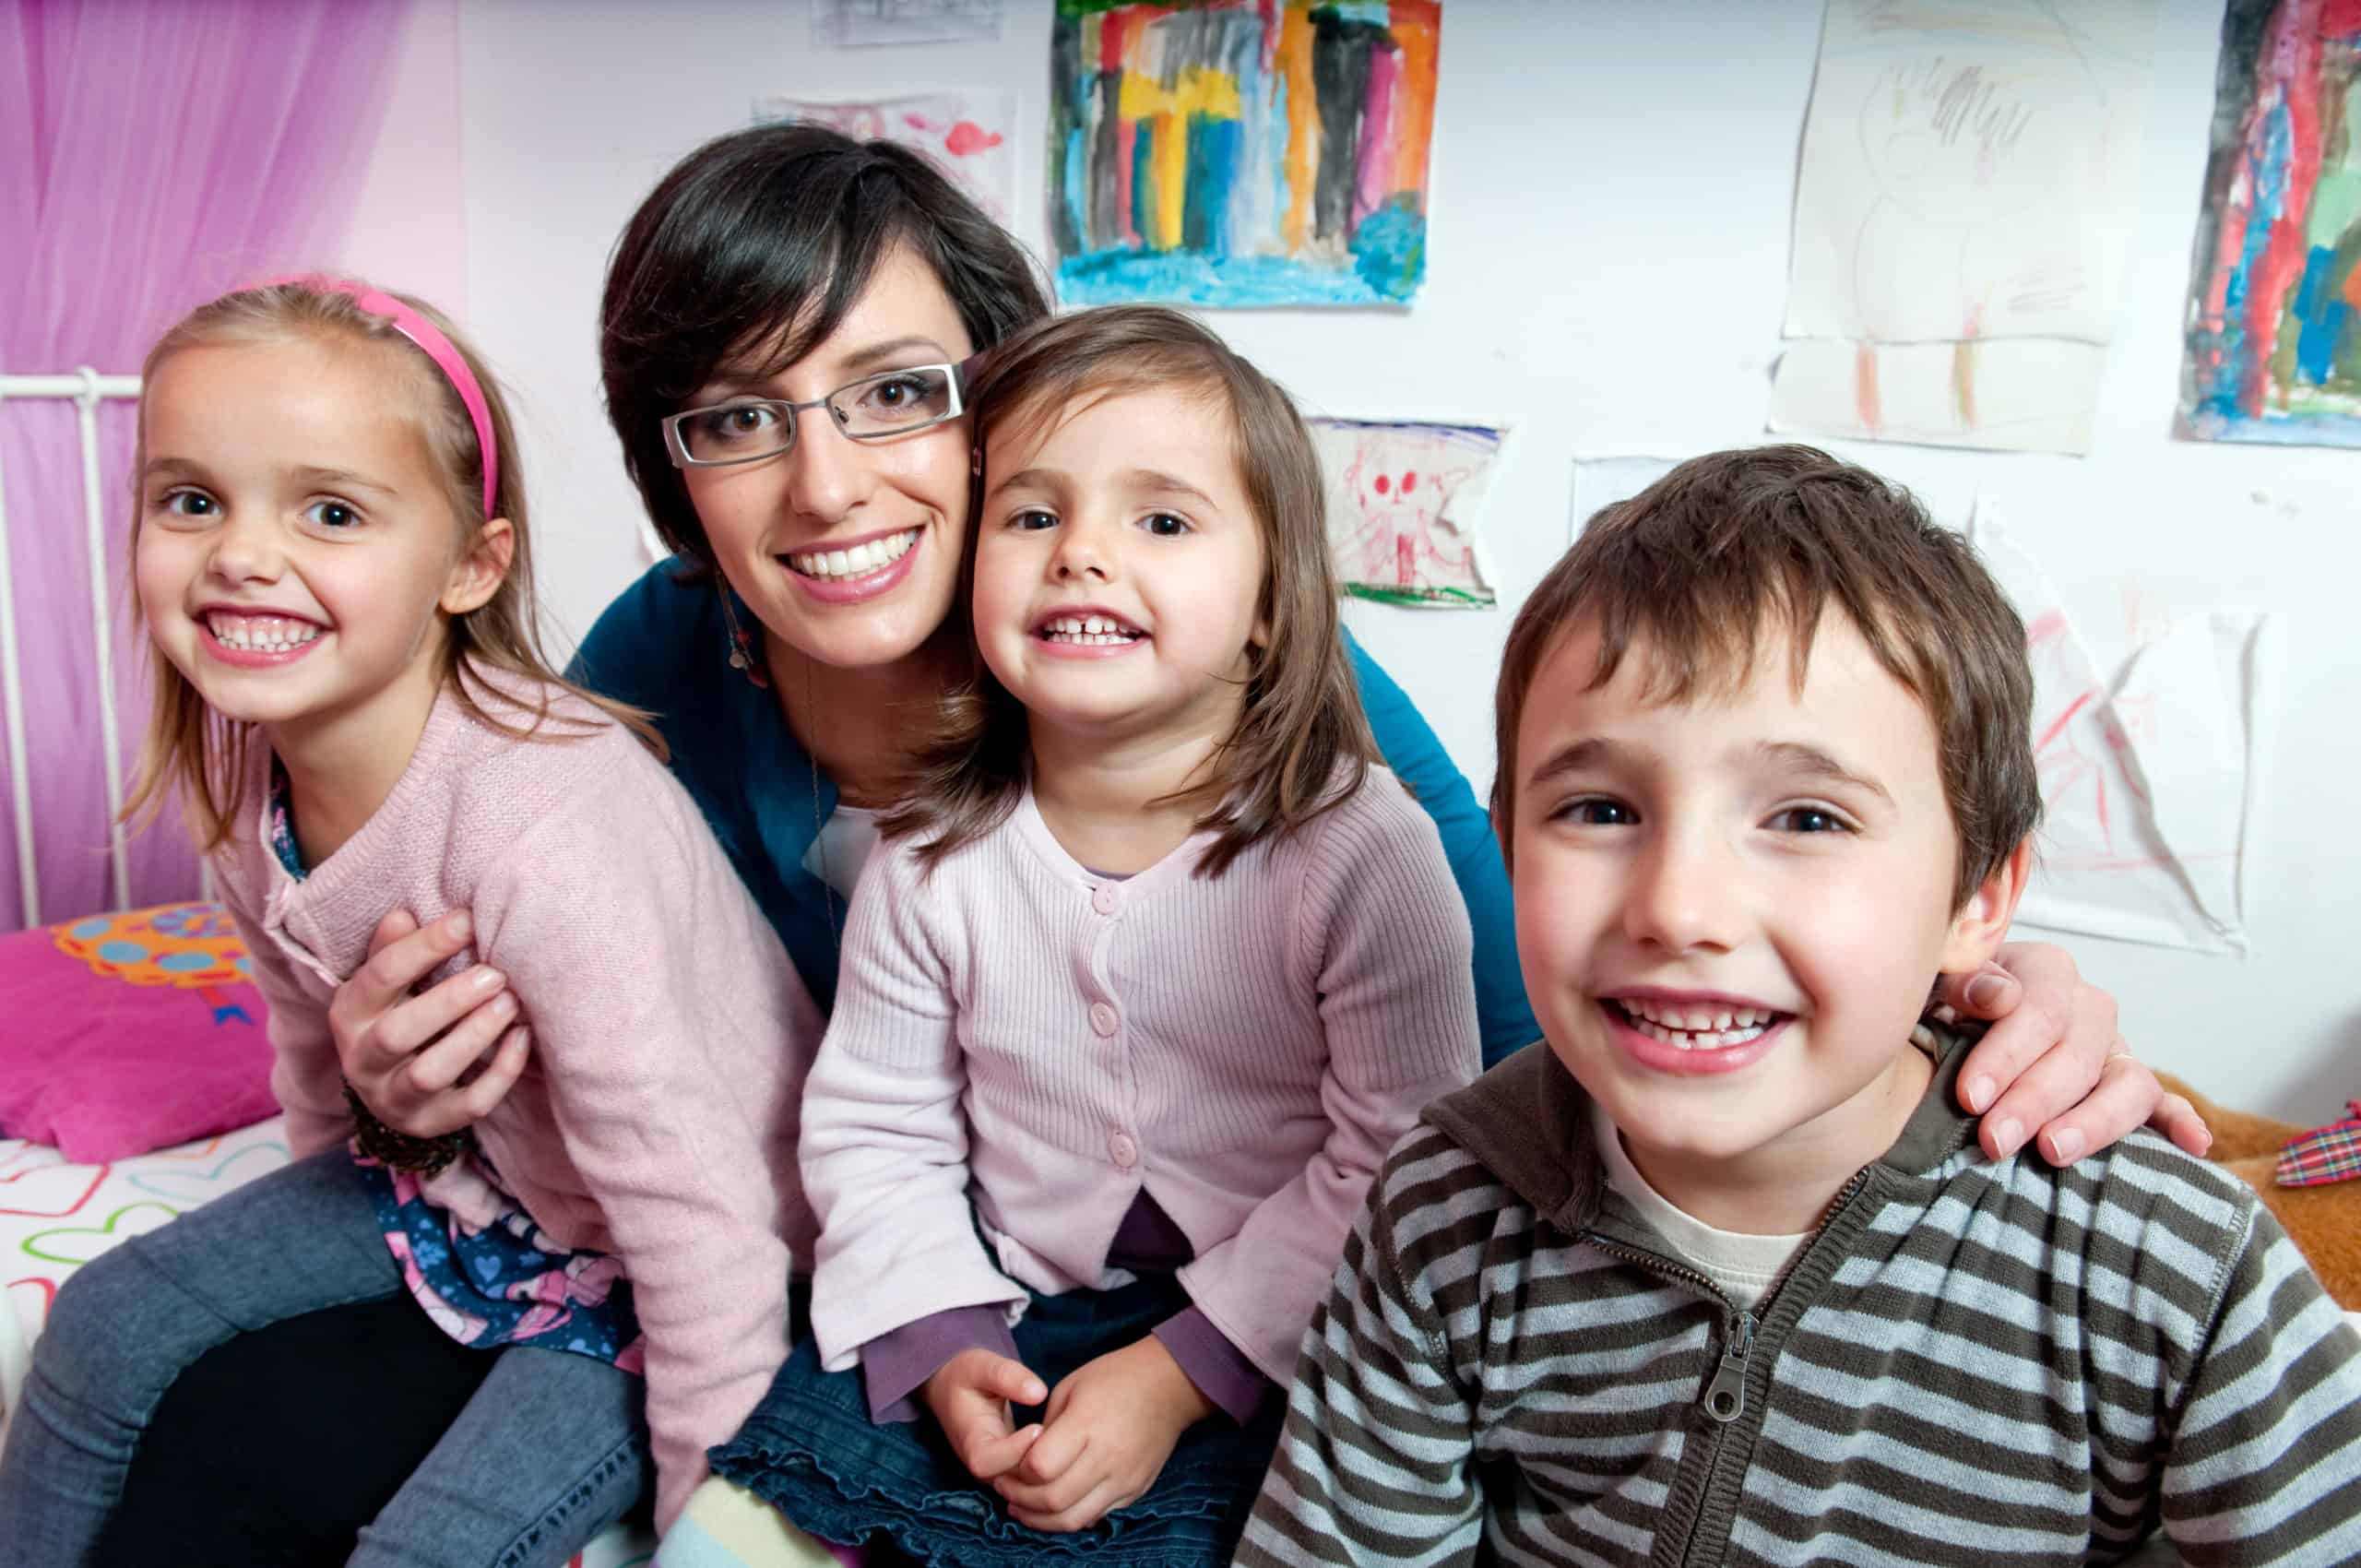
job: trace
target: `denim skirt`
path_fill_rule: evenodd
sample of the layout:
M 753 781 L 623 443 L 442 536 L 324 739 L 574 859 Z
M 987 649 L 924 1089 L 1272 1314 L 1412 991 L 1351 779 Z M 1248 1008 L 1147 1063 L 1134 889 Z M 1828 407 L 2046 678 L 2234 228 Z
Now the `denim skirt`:
M 1064 1533 L 1039 1532 L 1013 1520 L 998 1494 L 968 1474 L 924 1408 L 915 1422 L 872 1422 L 860 1369 L 826 1373 L 809 1337 L 801 1341 L 737 1437 L 709 1453 L 714 1472 L 753 1491 L 810 1534 L 838 1543 L 866 1546 L 875 1538 L 929 1568 L 998 1568 L 1088 1560 L 1109 1568 L 1203 1568 L 1228 1563 L 1280 1435 L 1285 1400 L 1269 1396 L 1253 1423 L 1243 1427 L 1219 1413 L 1184 1431 L 1151 1491 L 1088 1528 Z M 1050 1386 L 1097 1357 L 1134 1342 L 1190 1303 L 1172 1275 L 1157 1273 L 1113 1289 L 1034 1296 L 1014 1333 L 1019 1358 Z M 1018 1410 L 1017 1424 L 1040 1418 L 1038 1408 Z

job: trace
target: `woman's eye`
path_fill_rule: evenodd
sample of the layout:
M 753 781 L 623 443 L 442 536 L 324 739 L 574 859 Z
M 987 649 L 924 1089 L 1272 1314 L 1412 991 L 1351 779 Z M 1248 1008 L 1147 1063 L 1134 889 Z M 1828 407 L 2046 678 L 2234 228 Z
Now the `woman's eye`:
M 1807 834 L 1850 832 L 1850 825 L 1834 813 L 1826 809 L 1813 806 L 1796 806 L 1784 809 L 1773 816 L 1772 825 L 1782 831 Z
M 344 530 L 356 526 L 362 520 L 356 509 L 340 501 L 326 500 L 312 504 L 303 514 L 306 520 L 332 531 Z
M 914 423 L 945 415 L 949 410 L 949 380 L 943 373 L 926 369 L 890 374 L 861 386 L 857 410 L 858 415 L 896 425 Z
M 742 404 L 708 410 L 693 422 L 697 436 L 718 443 L 726 444 L 763 434 L 775 426 L 779 417 L 777 410 L 765 404 Z
M 186 490 L 176 490 L 167 493 L 160 499 L 160 509 L 169 515 L 192 518 L 206 518 L 218 515 L 219 505 L 213 498 L 200 492 Z
M 1634 825 L 1638 822 L 1637 813 L 1622 802 L 1608 799 L 1587 798 L 1570 802 L 1558 812 L 1559 819 L 1574 825 L 1589 826 L 1619 826 Z
M 1184 519 L 1170 514 L 1158 513 L 1149 515 L 1141 520 L 1141 527 L 1153 535 L 1160 537 L 1178 537 L 1190 531 L 1190 526 Z

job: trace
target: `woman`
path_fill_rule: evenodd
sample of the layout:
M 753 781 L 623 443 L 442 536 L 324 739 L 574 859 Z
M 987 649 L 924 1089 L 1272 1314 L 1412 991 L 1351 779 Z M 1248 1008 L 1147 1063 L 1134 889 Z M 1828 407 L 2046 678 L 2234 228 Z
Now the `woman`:
M 1018 245 L 919 157 L 811 127 L 774 125 L 726 135 L 690 154 L 644 203 L 617 245 L 603 301 L 601 364 L 609 411 L 652 520 L 680 559 L 653 568 L 614 602 L 582 646 L 574 673 L 598 691 L 654 713 L 686 786 L 825 1008 L 835 992 L 836 942 L 874 810 L 891 802 L 904 737 L 923 730 L 946 680 L 945 636 L 969 499 L 970 449 L 964 419 L 906 400 L 932 387 L 926 366 L 955 366 L 1049 309 L 1035 267 Z M 494 1104 L 528 1066 L 529 1047 L 493 975 L 479 967 L 410 992 L 467 944 L 463 916 L 421 930 L 397 910 L 381 925 L 375 958 L 339 992 L 332 1018 L 347 1077 L 367 1109 L 363 1143 L 402 1157 L 405 1140 L 452 1136 Z M 2203 1141 L 2203 1125 L 2119 1047 L 2111 1000 L 2082 984 L 2061 951 L 2028 944 L 1947 998 L 1965 1013 L 1999 1020 L 1961 1080 L 1996 1155 L 2039 1133 L 2044 1153 L 2063 1158 L 2112 1141 L 2150 1115 L 2184 1144 Z M 1506 879 L 1485 813 L 1401 690 L 1356 647 L 1356 674 L 1384 759 L 1434 817 L 1476 932 L 1476 983 L 1488 1062 L 1536 1037 L 1518 977 Z M 311 1489 L 272 1474 L 224 1473 L 208 1438 L 249 1411 L 239 1390 L 314 1376 L 336 1325 L 307 1320 L 243 1336 L 196 1365 L 160 1406 L 132 1476 L 160 1511 L 177 1488 L 259 1487 L 281 1517 L 319 1521 Z M 377 1324 L 334 1362 L 401 1404 L 463 1398 L 472 1368 L 419 1335 L 387 1336 Z M 415 1468 L 417 1420 L 284 1438 L 243 1449 L 334 1453 L 342 1499 Z

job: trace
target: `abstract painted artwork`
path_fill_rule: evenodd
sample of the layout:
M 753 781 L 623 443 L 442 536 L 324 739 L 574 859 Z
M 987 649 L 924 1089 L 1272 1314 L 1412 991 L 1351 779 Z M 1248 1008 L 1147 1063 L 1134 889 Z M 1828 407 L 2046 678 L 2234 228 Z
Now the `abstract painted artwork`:
M 941 92 L 872 101 L 814 101 L 775 97 L 756 102 L 755 123 L 800 122 L 821 125 L 860 139 L 884 139 L 923 153 L 946 172 L 1001 225 L 1010 223 L 1014 192 L 1014 130 L 1015 98 L 1013 92 Z
M 1407 304 L 1425 279 L 1430 146 L 1437 80 L 1441 0 L 1186 0 L 1162 5 L 1110 0 L 1058 0 L 1052 35 L 1048 195 L 1061 297 L 1070 304 L 1152 300 L 1219 306 Z
M 824 47 L 853 47 L 998 39 L 1002 28 L 1003 0 L 811 0 L 813 41 Z
M 1329 534 L 1340 589 L 1352 597 L 1419 608 L 1487 608 L 1497 597 L 1482 564 L 1475 532 L 1482 497 L 1506 432 L 1495 426 L 1316 418 L 1307 421 L 1327 478 Z
M 1830 0 L 1798 173 L 1784 355 L 1774 383 L 1773 430 L 1987 448 L 2084 452 L 2137 208 L 2136 161 L 2147 93 L 2156 0 Z
M 2178 434 L 2203 440 L 2361 445 L 2361 0 L 2229 0 L 2224 23 L 2210 160 L 2194 252 Z

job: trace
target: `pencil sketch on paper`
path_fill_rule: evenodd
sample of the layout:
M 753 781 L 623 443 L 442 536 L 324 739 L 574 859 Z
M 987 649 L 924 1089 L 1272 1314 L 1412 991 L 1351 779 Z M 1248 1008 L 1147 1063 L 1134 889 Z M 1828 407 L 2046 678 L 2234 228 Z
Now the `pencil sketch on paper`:
M 1052 33 L 1048 199 L 1061 299 L 1071 304 L 1153 299 L 1219 306 L 1408 304 L 1425 279 L 1430 154 L 1438 76 L 1442 0 L 1057 0 Z
M 1487 608 L 1497 601 L 1475 534 L 1484 492 L 1506 434 L 1500 426 L 1311 418 L 1308 422 L 1326 476 L 1329 533 L 1339 588 L 1353 597 L 1419 608 Z
M 812 0 L 812 26 L 814 43 L 824 47 L 853 47 L 998 39 L 1002 28 L 1003 0 Z
M 1797 341 L 1774 383 L 1774 428 L 1960 445 L 2078 450 L 2087 447 L 2088 427 L 2053 396 L 2061 372 L 2080 398 L 2095 397 L 2099 353 L 2111 333 L 2122 268 L 2137 212 L 2133 171 L 2145 100 L 2155 0 L 1833 0 L 1827 9 L 1798 180 L 1786 335 Z
M 874 101 L 817 101 L 777 97 L 756 101 L 753 117 L 758 124 L 788 122 L 817 124 L 862 140 L 884 139 L 922 153 L 953 178 L 996 221 L 1005 226 L 1010 220 L 1014 196 L 1014 127 L 1016 98 L 1012 92 L 940 92 Z
M 2352 0 L 2229 0 L 2224 22 L 2210 159 L 2193 258 L 2178 433 L 2192 439 L 2361 445 L 2361 4 Z
M 2217 953 L 2248 950 L 2243 879 L 2272 694 L 2277 636 L 2269 616 L 2218 609 L 2179 617 L 2139 645 L 2112 674 L 2106 673 L 2044 572 L 1979 505 L 1975 529 L 1975 544 L 2024 620 L 2036 687 L 2033 737 L 2044 805 L 2035 870 L 2017 918 L 2028 924 Z

